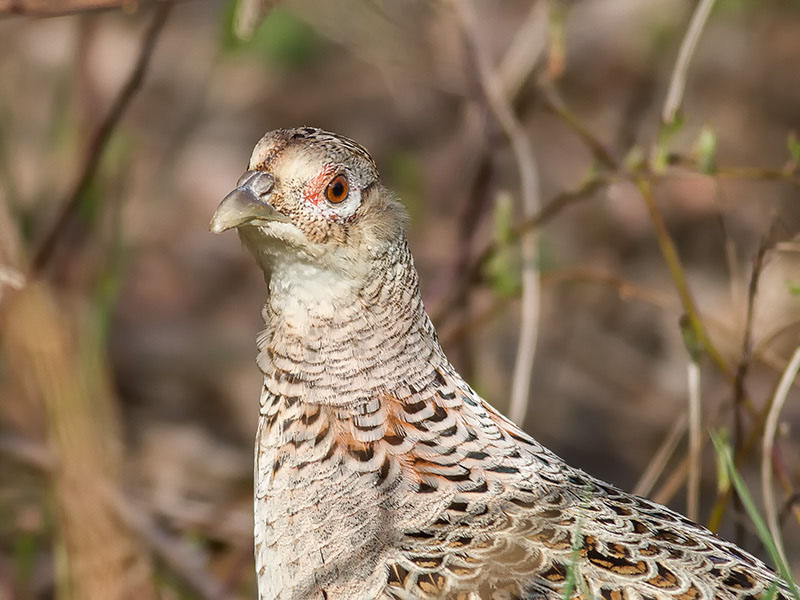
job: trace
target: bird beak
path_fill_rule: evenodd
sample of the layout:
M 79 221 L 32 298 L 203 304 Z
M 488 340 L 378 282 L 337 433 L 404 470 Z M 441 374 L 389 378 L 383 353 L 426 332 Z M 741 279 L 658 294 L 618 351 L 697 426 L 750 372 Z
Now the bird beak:
M 253 171 L 249 170 L 239 179 L 238 187 L 226 196 L 216 210 L 210 223 L 210 232 L 218 233 L 257 221 L 272 221 L 289 222 L 289 218 L 278 211 L 268 202 L 275 181 L 273 175 L 260 171 Z

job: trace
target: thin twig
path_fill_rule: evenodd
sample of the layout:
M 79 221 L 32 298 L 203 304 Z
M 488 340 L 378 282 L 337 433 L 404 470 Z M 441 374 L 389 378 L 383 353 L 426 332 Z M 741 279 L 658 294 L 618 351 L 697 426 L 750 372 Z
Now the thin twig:
M 652 494 L 647 496 L 655 501 L 662 504 L 667 504 L 678 493 L 687 477 L 689 465 L 689 458 L 687 454 L 669 474 L 662 485 Z M 701 451 L 705 448 L 707 442 L 710 438 L 706 437 L 702 438 Z
M 700 315 L 693 300 L 677 250 L 667 228 L 662 215 L 655 201 L 649 181 L 639 178 L 637 185 L 648 209 L 658 242 L 663 256 L 672 277 L 675 287 L 697 340 L 715 364 L 729 377 L 733 376 L 727 363 L 712 343 L 707 333 Z
M 761 240 L 753 265 L 750 279 L 748 285 L 748 290 L 744 330 L 742 344 L 741 355 L 734 382 L 735 399 L 735 406 L 740 404 L 744 391 L 744 383 L 752 355 L 752 333 L 755 304 L 758 289 L 758 285 L 768 244 L 766 237 Z M 738 421 L 741 416 L 736 416 Z M 742 431 L 737 431 L 738 436 Z
M 0 298 L 2 298 L 5 286 L 18 291 L 24 287 L 26 280 L 24 274 L 14 268 L 0 264 Z
M 451 270 L 453 276 L 447 279 L 443 289 L 451 289 L 450 282 L 456 281 L 470 269 L 474 239 L 491 199 L 491 180 L 496 167 L 496 154 L 488 141 L 495 139 L 496 120 L 487 119 L 488 109 L 482 95 L 478 104 L 470 97 L 463 113 L 463 124 L 461 128 L 467 143 L 462 144 L 466 155 L 462 160 L 463 165 L 475 165 L 465 169 L 469 181 L 467 199 L 462 208 L 459 220 L 459 248 Z M 496 76 L 509 103 L 513 102 L 536 65 L 544 44 L 543 36 L 547 28 L 547 5 L 543 2 L 537 2 L 532 5 L 525 20 L 518 30 L 495 71 Z M 471 301 L 468 286 L 462 286 L 460 296 L 454 296 L 449 315 L 458 318 L 463 335 L 459 336 L 460 343 L 453 349 L 463 374 L 468 376 L 473 370 L 472 350 L 468 335 L 470 327 L 465 326 L 469 317 Z M 480 92 L 480 82 L 475 79 L 473 87 Z
M 742 411 L 743 404 L 746 397 L 745 383 L 752 356 L 752 333 L 755 304 L 760 276 L 767 247 L 767 236 L 764 236 L 760 242 L 757 254 L 754 260 L 748 288 L 745 321 L 740 359 L 736 369 L 733 385 L 733 416 L 734 420 L 733 441 L 734 450 L 738 449 L 742 441 L 744 433 L 744 427 Z M 737 521 L 735 531 L 736 541 L 742 544 L 745 532 L 741 522 Z M 741 498 L 737 495 L 733 495 L 734 507 L 737 513 L 742 512 L 742 505 Z
M 733 383 L 733 404 L 734 418 L 733 447 L 737 450 L 742 441 L 744 428 L 742 410 L 743 400 L 746 396 L 745 383 L 752 356 L 752 333 L 754 312 L 759 280 L 763 265 L 763 261 L 767 248 L 766 236 L 759 243 L 758 251 L 754 260 L 748 287 L 745 321 L 740 358 L 737 366 Z M 741 538 L 743 534 L 741 527 L 737 525 L 737 538 Z M 737 509 L 741 508 L 738 494 L 734 499 Z
M 13 434 L 4 431 L 0 433 L 0 453 L 7 456 L 15 461 L 38 471 L 47 472 L 53 471 L 57 466 L 57 461 L 53 453 L 44 444 L 30 440 L 22 436 Z
M 795 328 L 800 327 L 800 319 L 795 319 L 779 326 L 769 332 L 760 339 L 755 345 L 753 352 L 753 356 L 758 356 L 770 346 L 774 341 Z
M 619 165 L 617 161 L 606 147 L 578 117 L 567 106 L 553 85 L 541 85 L 540 90 L 542 99 L 546 107 L 561 119 L 567 126 L 571 128 L 588 147 L 597 162 L 610 171 L 615 172 L 619 170 Z
M 476 137 L 481 139 L 474 144 L 470 144 L 477 152 L 476 166 L 469 170 L 471 179 L 466 201 L 461 208 L 458 220 L 458 248 L 452 270 L 456 276 L 468 269 L 475 236 L 491 202 L 490 185 L 496 167 L 494 154 L 491 150 L 487 141 L 492 135 L 484 130 L 491 124 L 484 123 L 483 110 L 478 111 L 474 105 L 465 110 L 465 123 L 463 128 L 466 135 L 478 127 L 481 131 Z M 457 361 L 465 377 L 470 378 L 474 370 L 474 364 L 472 346 L 468 337 L 464 336 L 459 345 L 455 347 Z M 472 297 L 466 287 L 452 307 L 462 325 L 469 317 Z
M 666 437 L 650 461 L 640 478 L 635 485 L 632 492 L 637 495 L 648 496 L 650 492 L 677 448 L 682 437 L 686 431 L 688 423 L 688 417 L 686 413 L 682 413 L 673 424 Z
M 697 158 L 670 151 L 667 158 L 667 166 L 670 168 L 659 176 L 663 177 L 677 178 L 682 176 L 689 177 L 701 177 L 717 179 L 747 180 L 754 181 L 774 181 L 785 182 L 800 188 L 800 174 L 795 166 L 790 164 L 780 168 L 753 166 L 715 166 L 712 172 L 702 169 L 698 162 Z
M 162 530 L 145 508 L 135 504 L 112 485 L 105 485 L 102 490 L 106 500 L 128 527 L 139 535 L 171 569 L 177 575 L 204 600 L 220 600 L 226 597 L 223 584 L 210 573 L 203 558 L 193 545 Z M 26 466 L 49 475 L 59 467 L 59 462 L 52 452 L 42 444 L 12 434 L 0 434 L 0 453 Z
M 752 426 L 747 437 L 744 442 L 736 452 L 733 458 L 734 464 L 738 466 L 743 458 L 749 455 L 761 438 L 763 442 L 763 434 L 767 419 L 772 407 L 772 403 L 776 397 L 778 386 L 776 386 L 775 391 L 770 397 L 770 401 L 757 413 L 754 424 Z M 712 508 L 707 527 L 713 531 L 719 527 L 725 512 L 727 504 L 731 497 L 733 489 L 729 487 L 724 491 L 719 494 Z M 781 373 L 786 372 L 787 365 Z M 790 380 L 789 385 L 792 384 Z
M 136 62 L 129 76 L 117 95 L 108 113 L 94 133 L 89 144 L 84 164 L 77 181 L 64 202 L 58 216 L 35 254 L 32 264 L 33 272 L 40 272 L 45 269 L 52 258 L 59 241 L 76 215 L 86 191 L 97 173 L 102 157 L 113 132 L 142 83 L 157 41 L 172 7 L 172 1 L 164 1 L 157 5 L 153 18 L 144 35 Z
M 21 15 L 35 17 L 50 17 L 61 16 L 79 13 L 85 13 L 113 9 L 119 9 L 130 4 L 130 0 L 60 0 L 56 2 L 49 0 L 0 0 L 0 15 Z
M 800 177 L 796 173 L 787 171 L 782 169 L 773 169 L 757 167 L 728 167 L 720 168 L 715 174 L 717 178 L 763 181 L 781 181 L 789 183 L 800 188 Z
M 13 221 L 8 199 L 9 194 L 5 193 L 0 188 L 0 301 L 2 301 L 8 290 L 20 290 L 26 285 L 26 278 L 22 269 L 23 259 L 22 246 L 18 230 Z M 0 148 L 0 162 L 4 162 L 3 148 Z M 3 168 L 0 171 L 4 172 L 9 169 Z
M 546 46 L 549 21 L 548 8 L 548 2 L 534 2 L 525 19 L 515 34 L 495 72 L 504 97 L 510 102 L 514 100 L 539 61 Z
M 666 504 L 675 496 L 686 479 L 688 475 L 690 456 L 688 454 L 682 458 L 657 491 L 652 495 L 652 499 L 659 503 Z M 729 406 L 728 404 L 720 404 L 711 414 L 707 419 L 708 427 L 714 427 Z M 698 452 L 702 453 L 710 440 L 710 436 L 701 436 Z
M 699 516 L 700 465 L 701 451 L 701 402 L 700 369 L 698 363 L 692 359 L 687 366 L 689 430 L 689 466 L 687 476 L 687 515 L 692 521 L 697 521 Z
M 576 189 L 560 193 L 542 207 L 538 213 L 523 221 L 509 232 L 507 238 L 501 241 L 494 240 L 486 245 L 477 255 L 470 268 L 464 272 L 460 280 L 454 283 L 449 293 L 432 312 L 434 322 L 439 326 L 444 323 L 451 312 L 457 298 L 474 283 L 479 280 L 485 266 L 497 252 L 520 239 L 521 236 L 542 226 L 558 215 L 569 206 L 592 197 L 597 191 L 611 184 L 613 179 L 605 176 L 595 175 Z
M 622 301 L 639 301 L 653 306 L 663 311 L 678 312 L 678 309 L 667 295 L 643 286 L 614 274 L 587 268 L 579 267 L 549 271 L 541 275 L 542 286 L 558 285 L 566 283 L 589 283 L 610 287 L 616 291 Z M 509 304 L 519 298 L 519 293 L 495 299 L 494 303 L 480 312 L 468 322 L 460 324 L 448 330 L 440 328 L 440 339 L 444 345 L 451 345 L 463 339 L 468 333 L 472 333 L 503 313 Z
M 489 58 L 480 39 L 480 29 L 471 3 L 457 0 L 453 3 L 475 58 L 480 81 L 488 103 L 509 140 L 516 160 L 520 178 L 523 215 L 528 219 L 540 210 L 539 181 L 533 146 L 512 108 L 499 81 L 490 65 Z M 527 410 L 529 388 L 538 333 L 538 324 L 540 305 L 540 286 L 537 262 L 537 237 L 533 232 L 522 236 L 521 247 L 523 264 L 522 279 L 522 309 L 519 338 L 513 375 L 509 415 L 513 421 L 522 424 Z
M 249 40 L 260 24 L 264 21 L 272 7 L 276 2 L 265 0 L 240 0 L 236 5 L 234 16 L 233 30 L 236 36 L 242 40 Z
M 674 66 L 664 104 L 662 112 L 662 124 L 673 124 L 681 104 L 685 88 L 689 65 L 706 22 L 713 6 L 715 0 L 700 0 L 696 7 L 680 47 L 677 59 Z
M 780 415 L 793 382 L 800 370 L 800 345 L 795 351 L 781 379 L 772 401 L 766 421 L 762 441 L 761 477 L 765 516 L 772 538 L 779 553 L 786 563 L 786 558 L 776 511 L 774 493 L 772 485 L 772 465 L 773 451 L 778 422 Z
M 732 306 L 741 306 L 741 298 L 742 278 L 740 273 L 737 249 L 725 220 L 722 207 L 717 202 L 715 206 L 719 211 L 717 215 L 720 228 L 723 238 L 723 244 L 729 279 L 729 290 Z M 715 200 L 717 200 L 722 193 L 719 185 L 715 186 Z
M 108 486 L 105 490 L 107 500 L 127 526 L 141 537 L 169 567 L 171 571 L 179 575 L 184 582 L 204 600 L 223 600 L 230 596 L 225 590 L 225 585 L 211 574 L 205 559 L 196 547 L 179 538 L 169 534 L 158 526 L 152 516 L 146 510 L 127 499 L 118 489 Z

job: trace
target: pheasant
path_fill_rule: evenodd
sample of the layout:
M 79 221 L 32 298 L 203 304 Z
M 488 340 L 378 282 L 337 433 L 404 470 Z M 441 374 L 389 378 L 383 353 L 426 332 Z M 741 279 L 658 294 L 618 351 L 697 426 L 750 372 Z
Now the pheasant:
M 407 215 L 399 202 L 381 185 L 376 164 L 364 148 L 350 139 L 312 127 L 271 131 L 258 142 L 238 186 L 219 205 L 209 227 L 216 233 L 235 228 L 263 271 L 269 292 L 262 312 L 266 327 L 258 338 L 258 365 L 264 375 L 255 451 L 255 554 L 260 599 L 486 599 L 718 600 L 768 598 L 789 599 L 791 588 L 756 558 L 677 513 L 651 501 L 624 492 L 566 464 L 478 396 L 448 362 L 422 304 L 416 272 L 404 232 Z

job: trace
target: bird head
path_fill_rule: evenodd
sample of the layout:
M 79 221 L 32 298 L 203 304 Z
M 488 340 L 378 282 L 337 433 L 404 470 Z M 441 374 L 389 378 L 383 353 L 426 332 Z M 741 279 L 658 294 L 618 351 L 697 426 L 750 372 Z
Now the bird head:
M 255 146 L 247 169 L 238 182 L 236 189 L 224 198 L 211 220 L 210 228 L 215 234 L 236 227 L 242 239 L 266 270 L 275 268 L 276 264 L 299 261 L 320 268 L 353 271 L 354 265 L 366 257 L 384 251 L 391 243 L 403 238 L 405 210 L 380 183 L 376 165 L 366 150 L 351 139 L 310 127 L 276 130 L 266 134 Z

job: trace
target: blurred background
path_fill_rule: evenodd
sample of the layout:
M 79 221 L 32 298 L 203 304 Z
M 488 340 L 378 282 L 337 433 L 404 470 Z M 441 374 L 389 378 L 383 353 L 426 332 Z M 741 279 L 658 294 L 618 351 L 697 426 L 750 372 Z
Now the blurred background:
M 717 0 L 690 61 L 679 111 L 665 111 L 665 97 L 696 3 L 683 0 L 478 1 L 372 0 L 261 2 L 210 1 L 0 0 L 0 598 L 255 598 L 252 550 L 252 450 L 261 378 L 253 359 L 265 289 L 262 276 L 233 233 L 211 236 L 207 224 L 219 200 L 235 185 L 257 140 L 271 128 L 317 125 L 365 144 L 411 215 L 409 234 L 426 302 L 451 360 L 481 394 L 507 413 L 520 327 L 521 267 L 537 268 L 541 303 L 530 392 L 515 413 L 530 433 L 576 467 L 688 513 L 769 561 L 766 551 L 721 470 L 707 431 L 719 431 L 759 506 L 779 523 L 789 564 L 800 574 L 800 390 L 777 388 L 800 341 L 800 7 L 795 1 Z M 772 502 L 764 505 L 761 469 L 765 420 L 768 433 Z M 538 224 L 535 260 L 521 256 L 518 236 L 525 224 Z M 689 372 L 698 373 L 699 417 L 688 418 Z M 531 148 L 535 160 L 520 161 L 508 133 Z M 701 448 L 689 453 L 687 423 L 701 433 Z M 535 185 L 520 188 L 520 165 Z M 679 293 L 685 280 L 696 310 Z M 693 472 L 701 474 L 699 488 L 686 482 Z

